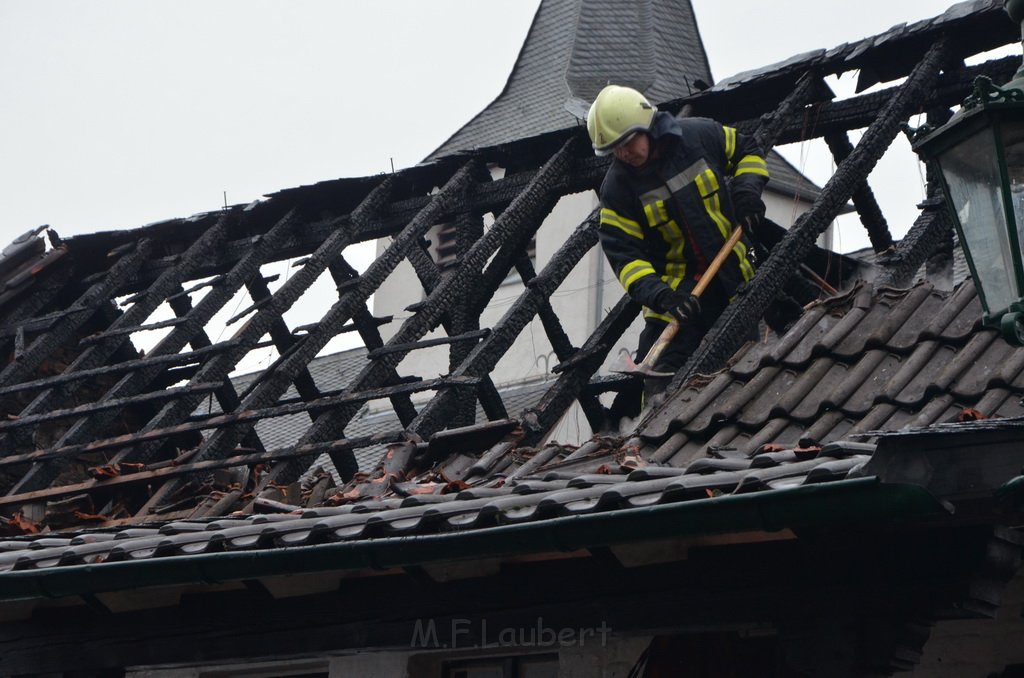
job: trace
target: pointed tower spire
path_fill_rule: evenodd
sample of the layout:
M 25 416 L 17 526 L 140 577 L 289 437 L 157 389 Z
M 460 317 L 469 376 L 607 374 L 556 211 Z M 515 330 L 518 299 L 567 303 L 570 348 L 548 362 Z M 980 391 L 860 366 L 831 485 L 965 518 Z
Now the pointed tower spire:
M 565 108 L 571 98 L 589 102 L 606 82 L 613 79 L 641 89 L 655 104 L 691 94 L 696 79 L 712 82 L 708 63 L 690 0 L 542 0 L 505 87 L 496 99 L 425 159 L 430 161 L 453 153 L 499 144 L 577 125 L 579 119 Z

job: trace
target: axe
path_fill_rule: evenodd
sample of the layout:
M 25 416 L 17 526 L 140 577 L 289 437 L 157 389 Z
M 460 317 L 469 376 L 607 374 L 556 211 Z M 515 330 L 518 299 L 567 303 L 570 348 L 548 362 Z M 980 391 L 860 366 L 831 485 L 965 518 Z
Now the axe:
M 629 366 L 624 370 L 615 370 L 620 373 L 652 378 L 661 378 L 674 376 L 674 372 L 657 372 L 654 367 L 661 355 L 677 334 L 680 326 L 678 321 L 673 319 L 665 328 L 649 350 L 646 356 L 640 363 Z M 742 236 L 743 232 L 741 227 L 737 225 L 710 264 L 693 290 L 692 296 L 699 298 L 707 288 L 730 253 Z

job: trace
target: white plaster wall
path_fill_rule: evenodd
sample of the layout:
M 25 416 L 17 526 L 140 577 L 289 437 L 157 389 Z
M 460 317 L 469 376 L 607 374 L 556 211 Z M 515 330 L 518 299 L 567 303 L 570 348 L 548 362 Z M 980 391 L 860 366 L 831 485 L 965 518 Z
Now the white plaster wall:
M 810 209 L 811 203 L 788 196 L 780 195 L 772 191 L 765 191 L 762 196 L 766 207 L 766 216 L 773 221 L 788 228 L 795 223 L 799 216 Z M 818 245 L 827 249 L 832 249 L 833 230 L 831 227 L 816 240 Z

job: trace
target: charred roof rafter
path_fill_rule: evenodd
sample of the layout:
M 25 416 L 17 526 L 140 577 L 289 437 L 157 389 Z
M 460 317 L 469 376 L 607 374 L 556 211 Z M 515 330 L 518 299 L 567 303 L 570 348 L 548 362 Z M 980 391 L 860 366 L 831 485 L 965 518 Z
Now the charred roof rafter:
M 704 342 L 673 379 L 671 388 L 677 388 L 695 375 L 712 373 L 719 369 L 743 342 L 747 328 L 754 327 L 765 309 L 779 292 L 795 268 L 795 263 L 804 259 L 818 237 L 832 221 L 839 210 L 865 178 L 899 132 L 901 124 L 910 116 L 918 102 L 935 84 L 941 67 L 950 58 L 946 39 L 940 39 L 933 46 L 867 129 L 857 146 L 839 166 L 810 210 L 802 215 L 760 268 L 747 290 L 725 311 L 710 331 Z

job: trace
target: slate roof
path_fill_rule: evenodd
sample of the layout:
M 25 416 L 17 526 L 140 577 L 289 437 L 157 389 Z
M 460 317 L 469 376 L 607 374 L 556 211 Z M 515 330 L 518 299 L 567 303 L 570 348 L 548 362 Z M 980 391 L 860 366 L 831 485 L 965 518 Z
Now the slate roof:
M 600 424 L 606 398 L 627 378 L 599 374 L 609 349 L 640 311 L 624 296 L 580 345 L 572 344 L 546 301 L 597 240 L 595 215 L 586 218 L 539 273 L 523 260 L 522 249 L 560 196 L 596 186 L 608 163 L 593 156 L 580 130 L 537 137 L 381 177 L 340 180 L 282 191 L 258 203 L 136 229 L 37 243 L 34 234 L 0 258 L 0 271 L 31 272 L 1 312 L 0 335 L 11 358 L 0 372 L 0 390 L 7 416 L 0 424 L 0 529 L 1 592 L 8 597 L 61 595 L 53 578 L 40 590 L 36 572 L 89 590 L 123 585 L 121 563 L 151 564 L 166 578 L 194 576 L 173 557 L 189 554 L 195 567 L 242 567 L 224 549 L 259 550 L 295 564 L 335 543 L 369 567 L 405 559 L 423 542 L 471 558 L 478 543 L 508 555 L 522 545 L 507 535 L 528 531 L 530 548 L 562 549 L 601 543 L 606 525 L 646 529 L 641 511 L 700 513 L 688 531 L 758 529 L 750 517 L 790 506 L 769 529 L 793 526 L 810 516 L 891 517 L 942 512 L 938 497 L 871 479 L 872 433 L 973 417 L 1020 416 L 1022 354 L 979 326 L 974 290 L 967 282 L 951 293 L 912 283 L 924 262 L 951 244 L 950 225 L 934 192 L 904 239 L 880 267 L 874 290 L 834 278 L 843 293 L 811 306 L 783 337 L 747 345 L 768 303 L 781 292 L 820 234 L 850 198 L 877 237 L 870 194 L 863 191 L 875 149 L 887 147 L 912 111 L 957 104 L 979 72 L 1005 80 L 1020 59 L 996 60 L 947 74 L 939 71 L 966 49 L 986 49 L 1018 39 L 998 3 L 974 1 L 941 16 L 713 88 L 679 103 L 730 122 L 725 110 L 747 111 L 736 123 L 770 147 L 805 138 L 804 113 L 813 108 L 823 135 L 868 127 L 810 209 L 776 247 L 671 383 L 666 396 L 625 438 L 600 436 L 576 449 L 544 441 L 571 403 Z M 537 314 L 560 358 L 537 404 L 520 413 L 489 383 L 488 372 Z M 383 341 L 365 302 L 402 260 L 414 266 L 426 293 L 391 339 Z M 366 360 L 338 389 L 314 376 L 318 354 L 332 337 L 356 330 L 367 345 Z M 901 84 L 843 102 L 823 100 L 813 78 L 832 71 L 882 69 Z M 403 376 L 395 369 L 405 354 L 440 341 L 450 344 L 451 373 L 433 381 Z M 338 288 L 316 323 L 290 328 L 283 313 L 325 272 Z M 462 247 L 455 266 L 441 272 L 423 249 L 422 237 L 433 223 L 456 222 Z M 527 285 L 505 316 L 484 329 L 470 310 L 485 305 L 516 263 Z M 358 436 L 352 424 L 365 402 L 389 402 L 402 429 Z M 296 445 L 274 448 L 257 427 L 285 414 L 311 420 Z M 282 357 L 241 388 L 228 377 L 249 350 L 274 345 Z M 346 246 L 390 235 L 390 247 L 360 275 L 344 259 Z M 249 298 L 230 337 L 214 339 L 205 332 L 210 317 Z M 389 451 L 370 473 L 358 473 L 354 453 L 384 443 Z M 321 453 L 327 453 L 346 482 L 339 488 L 327 474 L 306 474 Z M 515 156 L 519 171 L 492 182 L 486 163 Z M 297 257 L 287 281 L 267 279 L 261 266 Z M 143 354 L 132 341 L 139 332 L 163 332 L 163 338 Z M 195 414 L 212 393 L 223 413 Z M 477 218 L 488 211 L 500 216 L 486 232 Z M 944 38 L 949 31 L 967 36 L 954 44 Z M 775 107 L 766 117 L 751 104 Z M 446 336 L 422 339 L 439 326 Z M 174 317 L 156 321 L 161 307 Z M 489 421 L 472 422 L 481 409 Z
M 359 347 L 316 358 L 308 364 L 309 371 L 321 392 L 338 392 L 368 364 L 366 347 Z M 255 428 L 265 446 L 271 449 L 283 448 L 297 444 L 311 424 L 307 413 L 295 413 L 258 421 Z M 372 409 L 365 405 L 346 427 L 348 437 L 367 437 L 379 432 L 402 430 L 402 423 L 392 409 Z M 501 392 L 502 398 L 509 412 L 518 415 L 537 405 L 547 387 L 543 382 L 502 387 Z M 372 445 L 357 450 L 354 457 L 360 471 L 371 472 L 387 448 L 383 445 Z M 245 392 L 259 377 L 261 373 L 251 373 L 232 378 L 232 382 L 240 393 Z M 320 467 L 328 471 L 337 483 L 341 485 L 341 477 L 325 453 L 316 459 L 311 468 Z M 222 412 L 218 406 L 208 400 L 196 412 L 201 415 Z M 295 387 L 290 386 L 281 400 L 292 400 L 300 397 Z M 486 412 L 477 404 L 476 419 L 480 421 L 486 420 Z
M 509 142 L 576 126 L 579 119 L 565 108 L 571 95 L 590 102 L 611 75 L 636 85 L 655 102 L 674 100 L 696 91 L 695 80 L 711 83 L 709 66 L 689 0 L 647 0 L 625 3 L 603 0 L 542 0 L 506 85 L 496 99 L 428 156 L 427 161 L 460 152 Z

